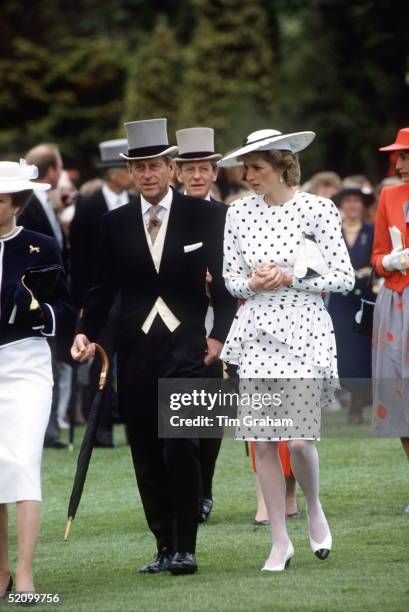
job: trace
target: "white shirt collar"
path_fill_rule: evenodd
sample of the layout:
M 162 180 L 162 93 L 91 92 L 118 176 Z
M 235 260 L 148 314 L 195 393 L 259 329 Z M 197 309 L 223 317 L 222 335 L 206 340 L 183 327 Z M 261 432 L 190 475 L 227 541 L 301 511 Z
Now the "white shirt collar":
M 48 191 L 46 191 L 34 190 L 34 194 L 43 206 L 43 207 L 47 207 L 49 206 L 49 202 Z
M 209 190 L 209 192 L 205 198 L 202 198 L 207 201 L 211 201 L 211 193 Z M 184 189 L 183 194 L 183 195 L 187 196 L 188 195 L 186 189 Z M 191 197 L 195 197 L 197 196 L 193 196 Z
M 171 188 L 169 188 L 167 193 L 166 194 L 158 204 L 159 204 L 159 206 L 167 210 L 169 210 L 172 202 L 173 196 L 173 192 Z M 142 212 L 142 214 L 144 214 L 149 210 L 152 205 L 144 198 L 142 194 L 140 196 L 141 200 Z
M 118 194 L 111 190 L 105 182 L 102 187 L 102 192 L 107 204 L 109 211 L 113 210 L 129 202 L 128 192 L 125 190 Z

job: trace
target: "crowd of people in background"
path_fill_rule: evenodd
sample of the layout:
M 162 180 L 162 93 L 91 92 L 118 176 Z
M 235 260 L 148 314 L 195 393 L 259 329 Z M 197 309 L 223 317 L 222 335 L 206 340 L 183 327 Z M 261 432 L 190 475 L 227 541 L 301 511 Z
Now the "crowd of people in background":
M 364 409 L 373 402 L 372 389 L 351 384 L 351 379 L 370 380 L 375 367 L 377 376 L 402 381 L 399 399 L 387 397 L 385 388 L 375 387 L 376 409 L 372 416 L 374 427 L 385 434 L 399 436 L 409 458 L 405 378 L 408 360 L 401 338 L 407 338 L 405 311 L 409 249 L 405 248 L 408 219 L 409 129 L 401 130 L 394 144 L 382 149 L 396 156 L 397 177 L 389 176 L 374 186 L 362 173 L 341 178 L 335 171 L 319 171 L 301 185 L 297 152 L 307 147 L 316 135 L 312 131 L 284 135 L 272 129 L 250 133 L 242 147 L 224 157 L 215 152 L 212 128 L 190 128 L 176 132 L 177 147 L 169 146 L 165 119 L 125 123 L 128 138 L 99 142 L 100 163 L 92 179 L 82 183 L 78 169 L 65 169 L 62 153 L 56 144 L 42 143 L 29 150 L 19 167 L 4 161 L 3 205 L 9 212 L 2 244 L 23 235 L 25 255 L 49 248 L 28 243 L 40 234 L 55 238 L 52 262 L 63 262 L 68 281 L 60 279 L 60 296 L 53 305 L 41 304 L 38 325 L 30 323 L 29 337 L 55 327 L 54 307 L 64 311 L 68 323 L 55 338 L 49 338 L 53 383 L 50 413 L 43 446 L 61 450 L 67 446 L 61 439 L 61 430 L 86 421 L 99 376 L 92 342 L 97 341 L 108 351 L 112 364 L 103 400 L 95 446 L 114 449 L 113 424 L 123 420 L 148 524 L 157 539 L 158 557 L 138 571 L 145 574 L 169 570 L 176 575 L 196 572 L 195 550 L 197 523 L 208 521 L 213 505 L 212 484 L 221 438 L 182 445 L 159 441 L 154 419 L 158 377 L 182 377 L 184 363 L 188 364 L 190 378 L 223 378 L 225 361 L 228 376 L 252 379 L 279 373 L 288 380 L 311 378 L 320 398 L 322 378 L 341 378 L 342 387 L 338 395 L 339 406 L 346 408 L 351 426 L 364 424 Z M 271 524 L 274 545 L 263 569 L 271 572 L 286 569 L 294 551 L 286 530 L 285 517 L 298 518 L 296 481 L 306 496 L 311 549 L 320 560 L 328 557 L 333 541 L 319 498 L 318 457 L 313 441 L 320 438 L 320 403 L 314 394 L 304 399 L 308 412 L 295 436 L 260 434 L 259 430 L 236 431 L 236 436 L 250 445 L 257 485 L 257 509 L 254 521 L 257 525 Z M 188 296 L 183 282 L 162 271 L 161 262 L 171 203 L 185 223 L 168 231 L 173 240 L 198 238 L 195 243 L 185 245 L 181 253 L 190 253 L 206 245 L 206 282 Z M 290 258 L 292 230 L 307 237 L 300 224 L 315 225 L 318 248 L 325 252 L 328 272 L 303 277 L 285 265 L 257 259 L 257 248 L 269 248 L 278 260 L 282 249 Z M 352 326 L 364 302 L 375 306 L 373 336 L 357 334 Z M 20 173 L 28 187 L 15 186 L 15 191 L 33 191 L 26 204 L 7 191 L 8 172 Z M 180 258 L 192 284 L 201 278 L 202 260 Z M 144 294 L 130 281 L 118 261 L 138 272 L 145 267 Z M 26 582 L 32 581 L 31 562 L 39 526 L 38 507 L 30 507 L 37 524 L 28 552 Z M 166 501 L 164 477 L 169 467 L 177 503 L 171 510 Z M 206 313 L 207 350 L 203 351 L 203 338 L 186 331 L 198 326 Z M 71 305 L 66 302 L 69 288 L 79 330 L 72 345 Z M 122 358 L 122 411 L 118 411 L 117 368 Z M 289 318 L 294 317 L 300 337 L 290 342 Z M 197 457 L 201 478 L 195 476 L 185 457 Z M 28 294 L 22 289 L 9 299 L 26 303 Z M 172 310 L 150 286 L 158 282 Z M 142 208 L 139 231 L 134 216 L 136 204 Z M 134 262 L 128 256 L 126 237 L 132 242 Z M 120 208 L 124 214 L 115 216 L 105 215 Z M 136 302 L 145 299 L 146 303 L 139 313 Z M 250 233 L 257 226 L 259 244 Z M 131 347 L 126 333 L 136 334 Z M 173 357 L 176 342 L 181 359 Z M 40 502 L 39 481 L 34 492 Z M 144 247 L 148 246 L 151 257 L 145 258 Z M 6 525 L 8 515 L 2 510 L 2 521 Z M 136 396 L 140 411 L 134 411 Z M 183 470 L 187 481 L 179 479 Z
M 54 234 L 62 244 L 70 273 L 73 297 L 79 311 L 90 282 L 89 276 L 93 259 L 99 255 L 95 250 L 98 220 L 102 214 L 124 203 L 137 194 L 132 186 L 125 163 L 120 165 L 118 151 L 124 148 L 126 140 L 118 140 L 99 143 L 101 162 L 95 173 L 95 177 L 83 182 L 79 171 L 74 168 L 65 169 L 56 145 L 42 145 L 34 150 L 39 154 L 27 157 L 41 166 L 45 163 L 51 164 L 41 177 L 48 181 L 50 173 L 55 175 L 49 197 L 49 215 L 52 220 L 46 228 L 40 218 L 42 214 L 37 206 L 38 220 L 27 221 L 27 214 L 22 221 L 26 227 Z M 374 299 L 383 281 L 371 274 L 372 269 L 370 261 L 373 239 L 373 230 L 379 195 L 383 187 L 399 183 L 399 176 L 386 176 L 375 185 L 363 174 L 350 175 L 343 178 L 333 171 L 319 171 L 302 183 L 301 189 L 312 194 L 333 199 L 338 207 L 342 218 L 344 235 L 358 278 L 354 291 L 347 296 L 333 294 L 327 301 L 334 324 L 338 345 L 340 378 L 370 378 L 371 366 L 370 339 L 353 332 L 350 322 L 353 314 L 359 310 L 361 298 Z M 46 439 L 46 445 L 65 448 L 56 433 L 55 422 L 61 430 L 68 428 L 70 400 L 76 409 L 72 413 L 77 423 L 83 423 L 86 417 L 89 400 L 87 391 L 90 379 L 89 365 L 82 366 L 73 380 L 72 363 L 68 355 L 66 361 L 60 359 L 58 370 L 58 396 L 55 401 L 54 429 Z M 220 168 L 212 185 L 212 197 L 229 205 L 237 199 L 250 193 L 243 166 L 228 168 Z M 114 447 L 111 422 L 119 419 L 116 408 L 115 389 L 111 392 L 96 443 L 104 447 Z M 358 405 L 347 389 L 341 398 L 342 405 L 346 407 L 352 423 L 361 425 L 364 405 L 369 405 L 370 397 L 362 405 Z M 183 192 L 183 186 L 175 175 L 172 180 L 174 188 Z M 257 513 L 258 520 L 264 520 L 263 513 Z M 362 403 L 363 397 L 360 393 L 357 401 Z M 354 359 L 350 361 L 352 345 Z M 41 164 L 43 155 L 46 161 Z

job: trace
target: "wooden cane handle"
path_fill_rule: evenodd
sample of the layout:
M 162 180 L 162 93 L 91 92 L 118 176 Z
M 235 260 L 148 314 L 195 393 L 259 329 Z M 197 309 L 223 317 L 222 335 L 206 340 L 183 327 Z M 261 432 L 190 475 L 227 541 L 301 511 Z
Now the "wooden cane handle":
M 95 342 L 95 347 L 98 354 L 102 362 L 102 367 L 100 375 L 99 384 L 99 390 L 103 390 L 105 387 L 107 381 L 107 377 L 109 368 L 109 360 L 107 354 L 101 345 Z

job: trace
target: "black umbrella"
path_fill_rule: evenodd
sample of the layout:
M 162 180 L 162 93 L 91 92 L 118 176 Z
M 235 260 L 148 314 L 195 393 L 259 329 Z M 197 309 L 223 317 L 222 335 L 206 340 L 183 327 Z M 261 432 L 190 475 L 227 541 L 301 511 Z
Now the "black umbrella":
M 65 531 L 64 540 L 67 540 L 68 536 L 80 502 L 87 473 L 100 419 L 100 406 L 102 398 L 102 394 L 107 381 L 107 377 L 109 366 L 109 361 L 106 352 L 99 344 L 95 344 L 96 349 L 102 361 L 102 368 L 100 376 L 98 390 L 92 404 L 85 434 L 81 446 L 77 462 L 77 467 L 68 508 L 68 520 Z

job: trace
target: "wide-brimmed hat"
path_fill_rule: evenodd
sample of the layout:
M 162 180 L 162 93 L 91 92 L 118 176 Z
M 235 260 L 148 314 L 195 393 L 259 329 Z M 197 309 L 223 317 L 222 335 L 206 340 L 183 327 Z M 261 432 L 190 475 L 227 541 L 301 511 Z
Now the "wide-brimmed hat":
M 15 162 L 1 161 L 0 164 L 0 193 L 5 194 L 10 194 L 28 190 L 44 191 L 51 188 L 51 184 L 34 182 L 32 181 L 38 177 L 38 168 L 34 165 L 28 165 L 25 159 L 20 159 L 20 163 Z
M 221 159 L 222 155 L 215 152 L 214 141 L 214 129 L 206 127 L 195 127 L 180 130 L 176 132 L 176 137 L 178 149 L 178 155 L 175 159 L 178 163 L 193 161 L 217 160 Z
M 218 166 L 225 167 L 241 165 L 242 161 L 238 158 L 249 153 L 258 151 L 279 150 L 289 151 L 293 153 L 296 153 L 306 148 L 312 142 L 315 137 L 315 133 L 311 131 L 299 132 L 284 134 L 276 130 L 268 129 L 254 131 L 246 138 L 242 146 L 226 155 L 223 159 L 218 162 Z
M 174 156 L 177 151 L 177 146 L 169 146 L 167 131 L 167 118 L 156 119 L 128 122 L 124 124 L 127 135 L 128 147 L 128 154 L 120 153 L 121 157 L 127 160 L 135 160 L 152 158 L 162 156 Z
M 375 199 L 374 193 L 369 189 L 365 188 L 361 188 L 357 186 L 350 186 L 348 187 L 344 187 L 333 196 L 333 201 L 337 207 L 340 207 L 344 199 L 349 196 L 357 196 L 361 197 L 364 206 L 368 207 L 372 205 Z
M 383 147 L 379 148 L 379 151 L 390 151 L 405 150 L 405 149 L 409 150 L 409 128 L 401 128 L 398 133 L 395 142 L 390 145 Z
M 128 142 L 126 138 L 114 139 L 99 143 L 99 148 L 101 161 L 98 163 L 98 167 L 105 168 L 121 167 L 126 165 L 126 161 L 119 155 L 128 151 Z

